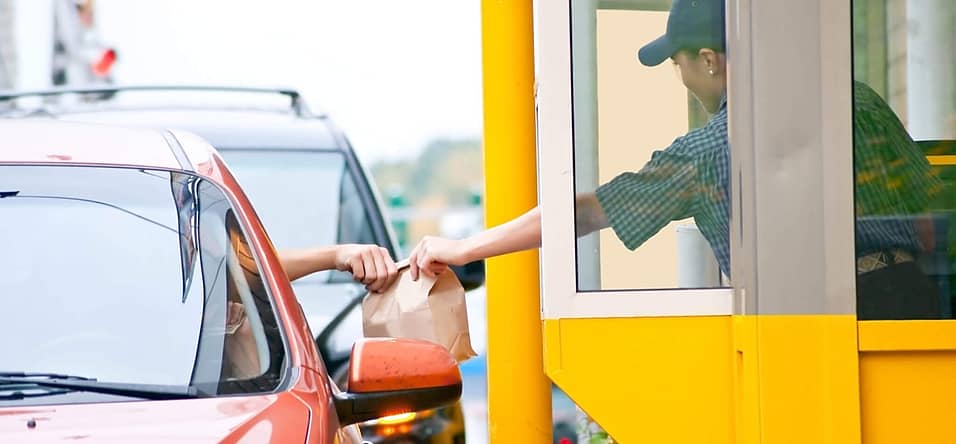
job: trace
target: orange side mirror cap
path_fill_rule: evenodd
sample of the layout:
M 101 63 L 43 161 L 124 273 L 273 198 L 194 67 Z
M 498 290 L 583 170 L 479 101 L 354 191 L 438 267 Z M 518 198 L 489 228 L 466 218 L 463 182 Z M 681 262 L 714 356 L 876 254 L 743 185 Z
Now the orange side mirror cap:
M 361 393 L 451 386 L 462 383 L 457 361 L 440 345 L 427 341 L 411 339 L 367 338 L 354 344 L 349 370 L 349 392 Z

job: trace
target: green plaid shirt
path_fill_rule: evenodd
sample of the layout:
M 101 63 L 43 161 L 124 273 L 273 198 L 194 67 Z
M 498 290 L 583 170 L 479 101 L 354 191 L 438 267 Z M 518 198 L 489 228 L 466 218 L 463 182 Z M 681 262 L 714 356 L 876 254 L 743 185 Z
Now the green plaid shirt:
M 717 113 L 705 125 L 677 139 L 666 150 L 654 152 L 650 160 L 640 171 L 623 173 L 596 190 L 597 198 L 608 218 L 609 224 L 627 248 L 634 250 L 671 221 L 692 217 L 714 251 L 721 269 L 725 274 L 730 275 L 729 236 L 730 203 L 729 178 L 730 154 L 728 145 L 726 99 L 724 98 Z
M 914 217 L 921 217 L 928 211 L 931 201 L 942 189 L 942 183 L 932 172 L 925 156 L 914 142 L 897 116 L 879 95 L 864 83 L 854 82 L 854 143 L 855 197 L 857 222 L 855 235 L 857 256 L 894 248 L 906 250 L 915 255 L 922 251 L 913 222 Z
M 730 277 L 729 236 L 730 198 L 729 184 L 730 156 L 727 133 L 726 98 L 719 110 L 704 127 L 696 129 L 677 139 L 666 150 L 654 152 L 650 161 L 639 171 L 623 173 L 597 189 L 596 194 L 613 230 L 628 249 L 635 249 L 671 221 L 692 217 L 712 248 L 722 271 Z M 918 214 L 926 210 L 932 195 L 941 189 L 940 183 L 930 172 L 928 163 L 888 105 L 867 85 L 854 82 L 854 162 L 856 174 L 855 198 L 857 219 L 856 234 L 857 255 L 898 247 L 917 254 L 920 247 L 912 222 L 904 216 Z

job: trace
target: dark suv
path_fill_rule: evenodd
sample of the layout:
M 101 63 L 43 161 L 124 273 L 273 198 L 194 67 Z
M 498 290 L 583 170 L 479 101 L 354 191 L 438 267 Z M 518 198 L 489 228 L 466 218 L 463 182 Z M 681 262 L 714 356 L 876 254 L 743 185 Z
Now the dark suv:
M 359 161 L 345 136 L 325 113 L 311 111 L 295 90 L 196 86 L 154 87 L 140 86 L 22 92 L 0 94 L 0 105 L 9 104 L 7 116 L 57 119 L 127 126 L 183 129 L 206 140 L 220 152 L 251 201 L 277 249 L 289 249 L 340 243 L 378 244 L 388 249 L 396 260 L 402 257 L 372 180 Z M 350 350 L 356 339 L 362 336 L 360 301 L 366 291 L 347 274 L 331 270 L 296 280 L 294 288 L 332 377 L 341 385 L 345 378 Z M 374 443 L 391 442 L 464 443 L 464 424 L 460 403 L 447 408 L 368 422 L 363 425 L 363 436 Z M 479 286 L 484 272 L 464 275 L 457 270 L 467 288 Z M 31 95 L 45 98 L 33 106 L 21 105 Z

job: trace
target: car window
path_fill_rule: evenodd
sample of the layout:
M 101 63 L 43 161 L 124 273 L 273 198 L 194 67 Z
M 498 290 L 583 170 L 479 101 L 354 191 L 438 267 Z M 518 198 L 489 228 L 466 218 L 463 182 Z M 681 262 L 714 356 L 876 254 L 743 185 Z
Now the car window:
M 253 204 L 278 249 L 290 249 L 347 243 L 377 243 L 370 224 L 370 219 L 353 174 L 348 170 L 345 156 L 341 152 L 265 150 L 233 150 L 223 149 L 222 154 Z M 351 276 L 343 272 L 326 271 L 302 279 L 324 282 L 352 282 Z
M 0 371 L 53 372 L 96 378 L 100 381 L 197 387 L 204 394 L 266 392 L 274 390 L 280 380 L 285 350 L 270 299 L 254 257 L 228 199 L 214 184 L 191 175 L 140 169 L 54 166 L 0 166 L 0 258 L 0 296 L 7 318 L 0 326 Z

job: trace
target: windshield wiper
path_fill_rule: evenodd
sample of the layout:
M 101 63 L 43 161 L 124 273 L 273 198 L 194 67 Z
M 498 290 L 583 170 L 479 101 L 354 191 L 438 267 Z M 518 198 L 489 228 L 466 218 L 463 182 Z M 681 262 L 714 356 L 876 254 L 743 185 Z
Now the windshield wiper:
M 60 395 L 73 392 L 76 390 L 47 387 L 41 387 L 31 383 L 29 384 L 20 384 L 0 385 L 0 401 L 17 400 L 21 400 L 29 398 Z
M 54 373 L 28 372 L 0 372 L 0 377 L 22 377 L 37 378 L 60 379 L 83 380 L 94 381 L 97 379 L 80 376 L 64 374 Z
M 183 399 L 200 397 L 201 395 L 195 387 L 148 384 L 99 382 L 95 378 L 49 373 L 9 372 L 0 372 L 0 390 L 9 385 L 17 385 L 21 386 L 31 384 L 36 386 L 66 389 L 73 391 L 83 391 L 156 400 Z

